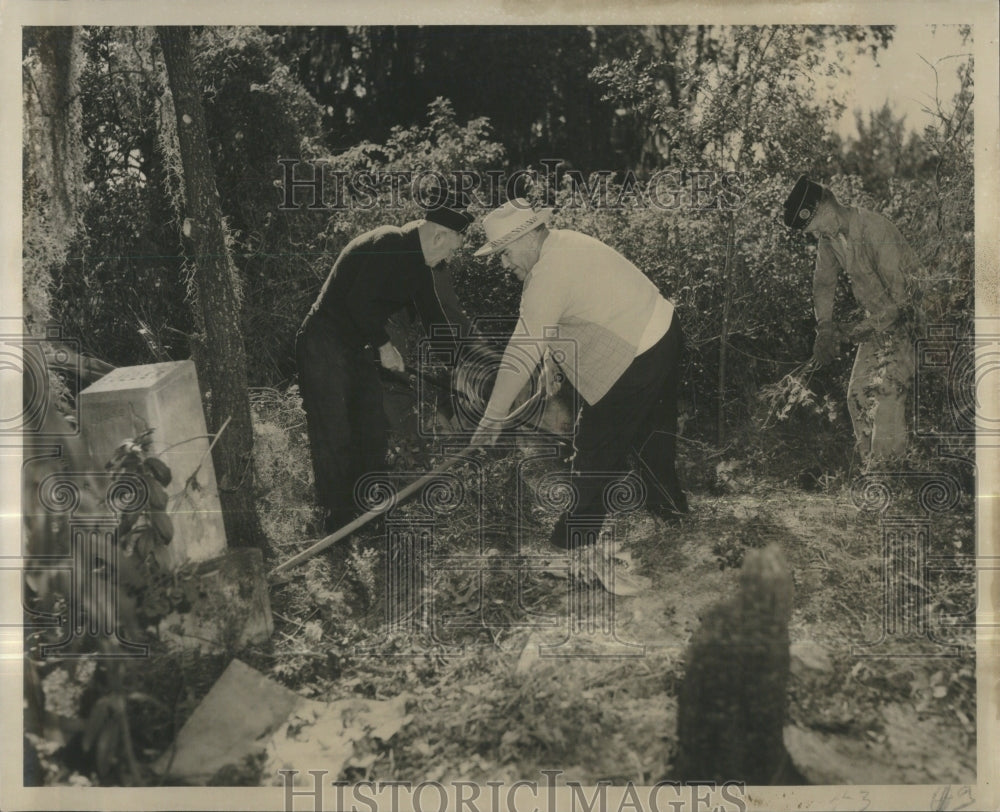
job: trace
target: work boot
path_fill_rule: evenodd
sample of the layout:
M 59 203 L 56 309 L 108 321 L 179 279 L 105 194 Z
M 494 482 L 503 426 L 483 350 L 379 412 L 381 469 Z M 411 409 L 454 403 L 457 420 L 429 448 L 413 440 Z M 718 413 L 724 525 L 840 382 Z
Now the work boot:
M 620 542 L 613 543 L 600 542 L 593 546 L 591 554 L 587 558 L 587 566 L 594 581 L 608 592 L 617 596 L 634 596 L 650 590 L 653 586 L 650 578 L 637 574 L 635 565 L 629 552 L 624 550 Z

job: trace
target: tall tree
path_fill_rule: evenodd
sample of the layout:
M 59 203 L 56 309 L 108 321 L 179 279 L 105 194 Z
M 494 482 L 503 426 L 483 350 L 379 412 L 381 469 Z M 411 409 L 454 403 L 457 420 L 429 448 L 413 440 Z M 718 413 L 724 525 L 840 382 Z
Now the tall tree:
M 630 54 L 641 36 L 639 29 L 622 27 L 544 26 L 378 26 L 279 29 L 285 61 L 293 65 L 300 80 L 325 108 L 324 118 L 331 146 L 340 149 L 363 140 L 384 141 L 396 126 L 414 126 L 422 120 L 426 106 L 439 96 L 450 100 L 459 119 L 488 117 L 512 167 L 536 164 L 542 158 L 562 158 L 584 172 L 606 167 L 616 146 L 611 142 L 616 109 L 600 99 L 599 91 L 588 78 L 588 73 L 610 54 Z
M 708 172 L 717 180 L 727 175 L 738 180 L 747 197 L 739 206 L 715 206 L 712 194 L 704 211 L 695 200 L 689 214 L 705 219 L 715 231 L 711 260 L 722 305 L 719 324 L 711 324 L 708 334 L 718 341 L 717 440 L 724 442 L 731 381 L 728 356 L 734 334 L 752 334 L 760 323 L 759 288 L 750 277 L 756 263 L 747 259 L 745 247 L 761 240 L 747 209 L 766 211 L 781 205 L 782 191 L 797 172 L 815 170 L 819 177 L 826 175 L 824 160 L 829 155 L 828 130 L 833 112 L 843 105 L 836 100 L 819 101 L 815 89 L 817 76 L 847 72 L 843 57 L 848 49 L 875 54 L 892 40 L 892 28 L 848 26 L 691 26 L 650 29 L 653 56 L 640 53 L 628 60 L 616 59 L 590 73 L 593 79 L 608 90 L 606 97 L 646 121 L 662 136 L 663 165 L 682 171 L 692 168 Z
M 51 272 L 65 262 L 70 245 L 78 227 L 78 191 L 77 174 L 80 150 L 80 104 L 75 92 L 78 68 L 76 28 L 62 27 L 26 28 L 23 38 L 25 91 L 24 166 L 24 299 L 29 325 L 33 330 L 50 318 Z
M 857 133 L 856 137 L 848 138 L 841 148 L 840 154 L 834 156 L 833 162 L 842 174 L 860 176 L 867 192 L 880 199 L 889 197 L 890 180 L 912 179 L 932 170 L 927 150 L 920 136 L 909 127 L 905 116 L 895 116 L 888 101 L 878 110 L 870 110 L 865 117 L 860 109 L 854 111 Z
M 246 356 L 240 324 L 240 307 L 226 243 L 218 191 L 206 133 L 205 114 L 192 63 L 190 27 L 163 27 L 157 28 L 176 114 L 177 136 L 181 155 L 185 215 L 182 229 L 187 257 L 192 264 L 201 326 L 206 344 L 197 351 L 201 368 L 205 370 L 211 402 L 209 428 L 217 433 L 226 425 L 215 447 L 214 458 L 229 545 L 266 547 L 253 500 L 253 436 L 247 383 Z

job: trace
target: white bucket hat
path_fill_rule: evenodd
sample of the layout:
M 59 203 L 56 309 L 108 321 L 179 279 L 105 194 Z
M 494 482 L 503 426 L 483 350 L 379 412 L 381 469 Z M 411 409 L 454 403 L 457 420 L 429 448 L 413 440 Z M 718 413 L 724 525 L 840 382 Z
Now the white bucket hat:
M 474 256 L 482 256 L 494 253 L 538 226 L 549 223 L 554 210 L 548 207 L 535 212 L 525 198 L 515 198 L 489 214 L 483 220 L 483 226 L 488 241 L 474 253 Z

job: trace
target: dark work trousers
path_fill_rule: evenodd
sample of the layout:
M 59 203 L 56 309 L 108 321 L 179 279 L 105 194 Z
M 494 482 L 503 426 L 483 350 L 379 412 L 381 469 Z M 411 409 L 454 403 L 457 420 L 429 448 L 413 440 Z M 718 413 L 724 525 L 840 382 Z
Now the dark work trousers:
M 571 548 L 592 542 L 605 517 L 617 505 L 607 487 L 629 473 L 629 454 L 636 456 L 638 471 L 646 492 L 645 506 L 656 514 L 669 519 L 688 512 L 687 503 L 675 470 L 677 426 L 677 399 L 680 365 L 683 349 L 683 332 L 675 316 L 668 331 L 653 347 L 636 357 L 612 388 L 595 405 L 584 404 L 577 427 L 572 479 L 577 495 L 576 504 L 558 520 L 550 541 L 558 547 Z M 617 504 L 624 508 L 627 498 Z
M 359 514 L 353 497 L 356 481 L 366 473 L 385 469 L 388 423 L 383 410 L 382 388 L 374 352 L 366 348 L 352 348 L 318 325 L 305 325 L 296 336 L 296 355 L 300 389 L 306 414 L 317 500 L 326 511 L 325 530 L 331 533 Z

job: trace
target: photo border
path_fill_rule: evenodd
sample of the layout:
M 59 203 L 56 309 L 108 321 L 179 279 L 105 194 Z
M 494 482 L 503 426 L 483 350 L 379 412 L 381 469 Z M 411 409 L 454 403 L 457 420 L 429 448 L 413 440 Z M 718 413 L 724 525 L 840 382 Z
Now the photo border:
M 494 5 L 446 0 L 404 4 L 372 0 L 331 3 L 287 0 L 283 3 L 255 2 L 239 8 L 234 4 L 204 0 L 154 7 L 128 0 L 14 0 L 0 6 L 0 111 L 0 134 L 8 147 L 0 156 L 0 204 L 3 254 L 2 317 L 21 316 L 21 155 L 21 108 L 20 30 L 22 25 L 253 25 L 566 24 L 804 24 L 974 24 L 972 47 L 976 58 L 975 153 L 976 248 L 975 301 L 977 324 L 1000 323 L 998 300 L 998 207 L 1000 196 L 998 68 L 1000 6 L 991 0 L 956 2 L 814 3 L 665 3 L 637 0 L 621 10 L 595 0 L 578 3 L 513 0 Z M 997 777 L 1000 707 L 1000 637 L 996 630 L 1000 600 L 1000 575 L 990 570 L 979 572 L 977 622 L 977 785 L 973 787 L 924 785 L 747 788 L 749 809 L 995 809 L 1000 805 Z M 21 788 L 23 643 L 20 630 L 0 627 L 0 694 L 5 730 L 0 746 L 0 807 L 7 809 L 283 809 L 282 788 Z M 1000 454 L 993 438 L 977 436 L 977 555 L 996 556 L 1000 527 Z M 0 467 L 0 537 L 17 551 L 20 539 L 19 454 L 6 448 Z M 10 573 L 3 574 L 8 580 L 0 591 L 0 618 L 21 617 L 20 589 L 8 589 Z M 627 801 L 623 787 L 607 788 L 608 809 Z M 5 410 L 20 399 L 20 388 L 7 385 L 1 393 Z M 570 790 L 557 790 L 557 809 L 569 808 Z M 303 771 L 323 765 L 302 765 Z

